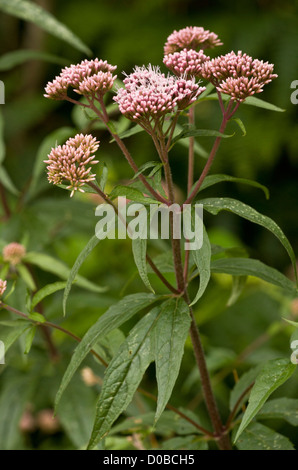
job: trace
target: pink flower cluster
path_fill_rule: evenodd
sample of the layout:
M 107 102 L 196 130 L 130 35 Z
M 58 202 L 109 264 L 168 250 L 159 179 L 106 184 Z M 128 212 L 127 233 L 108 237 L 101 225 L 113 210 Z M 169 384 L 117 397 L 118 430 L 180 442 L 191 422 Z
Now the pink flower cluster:
M 45 88 L 45 97 L 57 100 L 62 100 L 67 98 L 67 93 L 70 86 L 77 93 L 81 95 L 99 98 L 112 89 L 115 79 L 118 77 L 112 73 L 118 68 L 109 64 L 105 61 L 97 59 L 91 60 L 84 60 L 79 64 L 70 66 L 63 69 L 60 74 L 51 82 L 49 82 Z
M 203 52 L 203 50 L 197 51 L 191 49 L 189 50 L 185 48 L 179 52 L 175 52 L 170 54 L 165 55 L 163 61 L 167 68 L 172 71 L 176 75 L 181 75 L 189 77 L 201 77 L 201 73 L 203 64 L 209 59 Z
M 218 91 L 230 95 L 235 100 L 239 102 L 243 101 L 249 96 L 263 91 L 263 87 L 277 77 L 273 72 L 274 65 L 256 59 L 254 60 L 249 56 L 239 50 L 237 54 L 233 51 L 227 54 L 210 60 L 205 63 L 202 68 L 202 76 L 215 85 Z
M 5 262 L 9 262 L 10 264 L 15 266 L 15 265 L 19 264 L 26 253 L 26 249 L 23 245 L 16 242 L 12 242 L 7 245 L 3 248 L 3 259 Z
M 198 96 L 205 90 L 205 87 L 199 87 L 193 80 L 189 80 L 161 73 L 159 67 L 154 67 L 150 66 L 136 67 L 133 72 L 124 79 L 125 88 L 120 88 L 117 93 L 114 99 L 118 104 L 121 113 L 131 120 L 140 122 L 147 123 L 152 119 L 156 121 L 166 114 L 171 113 L 178 109 L 180 110 L 184 109 L 192 103 L 197 100 Z
M 0 297 L 3 296 L 4 293 L 7 287 L 7 281 L 5 280 L 0 279 Z
M 198 50 L 198 49 L 202 50 L 210 48 L 213 48 L 222 44 L 217 35 L 214 33 L 201 27 L 193 26 L 195 27 L 190 26 L 179 30 L 180 31 L 175 31 L 168 37 L 164 47 L 164 54 L 166 55 L 186 49 Z
M 48 156 L 48 160 L 44 162 L 48 164 L 47 168 L 48 174 L 48 180 L 54 184 L 60 184 L 65 180 L 69 182 L 67 189 L 72 189 L 71 198 L 76 190 L 83 192 L 82 186 L 87 183 L 95 180 L 96 176 L 91 173 L 91 166 L 99 162 L 93 159 L 96 157 L 93 154 L 99 149 L 99 142 L 91 135 L 78 134 L 73 138 L 68 139 L 64 145 L 53 148 Z

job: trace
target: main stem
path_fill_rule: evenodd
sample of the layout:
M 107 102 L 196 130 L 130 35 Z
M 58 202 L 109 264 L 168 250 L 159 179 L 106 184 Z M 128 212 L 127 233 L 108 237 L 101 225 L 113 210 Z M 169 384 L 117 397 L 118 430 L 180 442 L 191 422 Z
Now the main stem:
M 221 450 L 231 450 L 231 444 L 221 419 L 213 392 L 210 378 L 207 367 L 204 351 L 192 309 L 190 308 L 191 321 L 190 334 L 193 346 L 195 358 L 199 369 L 204 397 L 206 405 L 214 431 L 218 445 Z M 182 294 L 184 299 L 189 306 L 190 303 L 183 269 L 180 245 L 180 240 L 173 237 L 173 219 L 171 216 L 171 238 L 175 271 L 178 292 L 179 290 Z M 161 144 L 161 150 L 163 154 L 163 159 L 166 179 L 169 197 L 171 204 L 174 203 L 174 192 L 173 181 L 169 164 L 166 146 Z

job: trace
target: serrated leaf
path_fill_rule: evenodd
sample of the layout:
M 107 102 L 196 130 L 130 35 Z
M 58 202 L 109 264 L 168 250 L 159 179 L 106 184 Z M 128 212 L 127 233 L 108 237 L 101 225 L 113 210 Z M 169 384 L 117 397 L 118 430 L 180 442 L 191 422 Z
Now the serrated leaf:
M 286 359 L 275 359 L 267 362 L 257 377 L 254 385 L 251 391 L 248 404 L 235 438 L 235 442 L 259 411 L 272 393 L 285 382 L 289 379 L 297 367 Z
M 135 238 L 137 239 L 132 239 L 132 248 L 134 260 L 138 270 L 140 276 L 145 285 L 150 291 L 154 293 L 154 291 L 151 285 L 148 277 L 147 268 L 146 256 L 147 246 L 147 240 L 144 238 Z
M 208 285 L 210 279 L 211 273 L 210 269 L 211 257 L 211 247 L 207 232 L 204 226 L 203 231 L 203 243 L 201 248 L 192 252 L 193 258 L 196 265 L 200 274 L 200 285 L 197 293 L 194 299 L 190 305 L 194 305 L 203 295 Z
M 276 236 L 285 248 L 292 262 L 296 279 L 297 282 L 297 271 L 295 254 L 289 241 L 279 226 L 270 218 L 260 213 L 251 207 L 237 200 L 230 198 L 209 198 L 200 201 L 203 205 L 204 209 L 214 215 L 218 214 L 222 210 L 229 211 L 265 228 Z
M 32 49 L 23 49 L 21 50 L 16 50 L 5 54 L 0 57 L 0 71 L 6 71 L 11 69 L 25 62 L 32 60 L 39 60 L 62 65 L 68 64 L 70 60 L 44 52 Z
M 221 182 L 231 182 L 243 184 L 252 186 L 261 189 L 264 193 L 266 197 L 266 199 L 269 199 L 269 190 L 263 185 L 253 180 L 247 180 L 249 179 L 235 177 L 223 174 L 216 174 L 212 175 L 207 175 L 207 176 L 204 180 L 200 188 L 199 192 Z
M 127 407 L 131 401 L 144 374 L 149 365 L 152 361 L 153 357 L 150 345 L 151 341 L 151 332 L 159 312 L 159 308 L 155 308 L 139 321 L 131 331 L 126 340 L 121 345 L 117 354 L 112 360 L 106 370 L 103 384 L 100 396 L 98 401 L 94 425 L 91 437 L 88 445 L 88 449 L 93 449 L 96 445 L 108 432 L 114 422 Z
M 158 318 L 153 331 L 153 342 L 154 356 L 156 367 L 156 374 L 158 389 L 158 396 L 156 413 L 155 418 L 155 422 L 159 419 L 169 400 L 178 376 L 184 351 L 184 346 L 189 330 L 191 321 L 189 313 L 189 307 L 182 298 L 177 299 L 171 299 L 162 304 Z
M 241 437 L 237 442 L 237 448 L 240 450 L 264 450 L 268 451 L 275 450 L 295 450 L 293 445 L 288 438 L 259 423 L 251 423 L 246 429 L 243 433 Z
M 26 0 L 0 0 L 0 10 L 6 13 L 17 17 L 23 20 L 32 22 L 49 33 L 68 43 L 78 50 L 87 54 L 87 55 L 91 55 L 92 51 L 66 26 L 59 21 L 50 13 L 38 5 Z
M 102 337 L 106 336 L 109 332 L 119 327 L 120 326 L 141 310 L 147 307 L 158 300 L 160 297 L 147 293 L 127 295 L 117 303 L 109 308 L 87 332 L 82 339 L 82 340 L 75 350 L 73 355 L 64 375 L 55 400 L 55 406 L 57 407 L 63 393 L 77 369 L 98 340 Z
M 38 292 L 36 292 L 32 299 L 31 304 L 31 309 L 33 310 L 37 304 L 41 302 L 43 299 L 52 294 L 56 292 L 65 288 L 66 284 L 66 282 L 54 282 L 56 283 L 49 284 L 40 289 Z
M 229 258 L 221 258 L 211 262 L 211 271 L 215 273 L 225 273 L 234 276 L 245 276 L 247 275 L 256 277 L 279 287 L 292 294 L 297 294 L 297 289 L 295 285 L 291 280 L 275 269 L 264 264 L 261 261 L 249 258 Z

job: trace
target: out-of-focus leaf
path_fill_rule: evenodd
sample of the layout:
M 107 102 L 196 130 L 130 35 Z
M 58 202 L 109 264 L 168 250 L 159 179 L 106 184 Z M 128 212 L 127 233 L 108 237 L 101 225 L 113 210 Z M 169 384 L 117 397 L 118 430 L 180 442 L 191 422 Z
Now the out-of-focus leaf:
M 66 284 L 66 282 L 54 282 L 56 283 L 49 284 L 40 289 L 39 291 L 35 293 L 32 299 L 31 304 L 31 309 L 33 310 L 39 302 L 40 302 L 45 298 L 50 295 L 56 292 L 65 288 Z
M 208 175 L 204 180 L 201 186 L 199 191 L 203 191 L 202 190 L 219 183 L 224 182 L 231 182 L 243 184 L 252 186 L 261 189 L 264 193 L 266 197 L 266 199 L 269 199 L 269 190 L 263 185 L 253 180 L 247 180 L 249 179 L 235 177 L 223 174 L 216 174 L 212 175 Z
M 200 285 L 197 293 L 194 299 L 190 304 L 193 305 L 201 298 L 205 291 L 208 285 L 210 278 L 211 273 L 210 269 L 211 257 L 211 247 L 208 236 L 207 232 L 204 227 L 203 234 L 203 243 L 201 248 L 193 251 L 192 255 L 196 265 L 200 274 Z
M 59 38 L 59 39 L 68 43 L 78 50 L 87 54 L 87 55 L 91 55 L 92 51 L 66 26 L 59 21 L 50 13 L 38 5 L 30 1 L 24 0 L 0 0 L 0 8 L 3 12 L 17 17 L 23 20 L 32 22 L 42 29 Z
M 64 58 L 43 52 L 42 51 L 26 49 L 16 50 L 5 54 L 0 57 L 0 71 L 6 71 L 11 69 L 25 62 L 32 60 L 40 60 L 56 64 L 65 65 L 70 61 Z
M 293 426 L 298 426 L 298 399 L 284 397 L 280 398 L 277 398 L 269 401 L 263 406 L 261 410 L 258 414 L 258 419 L 280 419 L 284 420 Z

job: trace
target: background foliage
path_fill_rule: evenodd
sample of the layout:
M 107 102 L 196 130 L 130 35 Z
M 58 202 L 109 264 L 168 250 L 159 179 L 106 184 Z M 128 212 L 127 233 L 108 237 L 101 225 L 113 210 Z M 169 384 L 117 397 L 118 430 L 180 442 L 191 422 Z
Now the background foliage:
M 236 136 L 223 142 L 213 168 L 213 173 L 227 173 L 238 177 L 255 179 L 270 188 L 270 199 L 266 200 L 258 189 L 227 183 L 218 186 L 220 195 L 239 199 L 274 219 L 287 235 L 296 253 L 298 252 L 297 185 L 298 170 L 297 107 L 290 102 L 291 81 L 298 79 L 297 1 L 244 0 L 240 2 L 175 0 L 116 1 L 41 0 L 37 2 L 75 32 L 92 51 L 91 57 L 98 57 L 118 66 L 118 78 L 123 70 L 130 72 L 134 65 L 162 64 L 164 42 L 171 31 L 190 25 L 199 25 L 217 33 L 225 44 L 215 53 L 242 50 L 253 56 L 274 63 L 278 79 L 267 87 L 261 97 L 284 109 L 285 113 L 271 113 L 261 109 L 242 106 L 238 114 L 245 124 L 247 135 L 243 137 L 236 125 L 229 124 Z M 95 222 L 94 211 L 99 200 L 92 196 L 69 198 L 68 193 L 48 185 L 44 169 L 40 165 L 51 146 L 78 131 L 88 131 L 90 123 L 81 112 L 68 103 L 53 102 L 42 97 L 45 84 L 60 72 L 61 66 L 76 63 L 87 57 L 85 53 L 30 23 L 0 12 L 0 78 L 5 84 L 6 104 L 1 106 L 1 130 L 0 158 L 4 159 L 0 177 L 11 210 L 2 213 L 0 236 L 2 245 L 15 241 L 26 244 L 27 250 L 42 253 L 62 261 L 70 268 L 94 231 Z M 91 387 L 85 385 L 80 374 L 76 374 L 62 400 L 56 429 L 41 421 L 42 411 L 53 408 L 55 395 L 75 345 L 72 340 L 55 330 L 52 334 L 60 359 L 54 362 L 49 359 L 41 333 L 37 333 L 29 356 L 23 356 L 24 336 L 7 353 L 6 366 L 0 366 L 0 447 L 4 449 L 35 448 L 77 448 L 84 445 L 90 434 L 100 381 Z M 230 306 L 231 277 L 216 274 L 197 308 L 196 317 L 202 332 L 216 394 L 223 416 L 228 416 L 229 390 L 234 387 L 236 377 L 265 360 L 290 356 L 289 342 L 293 329 L 280 318 L 298 315 L 294 300 L 253 277 L 235 303 Z M 143 288 L 132 259 L 130 241 L 105 241 L 98 244 L 79 272 L 98 286 L 108 286 L 108 290 L 100 294 L 74 286 L 69 298 L 66 317 L 62 318 L 62 292 L 57 292 L 43 302 L 43 313 L 48 320 L 57 322 L 81 337 L 105 310 L 123 295 L 136 292 Z M 205 220 L 212 242 L 224 246 L 246 248 L 251 255 L 291 276 L 286 252 L 270 233 L 228 213 L 221 213 L 216 218 L 207 214 Z M 172 405 L 185 407 L 190 414 L 196 412 L 204 424 L 206 419 L 190 346 L 187 342 L 180 375 L 171 400 Z M 107 134 L 99 126 L 93 133 L 101 142 L 100 160 L 109 167 L 109 188 L 116 183 L 124 184 L 132 175 L 116 146 L 110 143 Z M 150 413 L 155 409 L 150 400 L 138 396 L 128 409 L 127 416 L 144 415 L 143 420 L 151 446 L 163 445 L 165 438 L 173 437 L 173 428 L 167 422 L 169 411 L 165 413 L 155 433 L 151 433 Z M 178 197 L 186 184 L 186 149 L 176 145 L 171 156 Z M 203 128 L 218 129 L 219 115 L 216 102 L 206 101 L 197 109 L 197 124 Z M 153 147 L 143 132 L 127 142 L 139 165 L 152 159 Z M 109 359 L 133 324 L 129 321 L 111 337 L 109 343 L 100 345 Z M 135 448 L 125 435 L 125 423 L 108 438 L 108 448 Z M 32 269 L 38 287 L 60 280 L 56 274 L 35 265 Z M 293 422 L 285 423 L 275 417 L 273 426 L 298 446 L 298 441 Z M 25 309 L 26 285 L 19 280 L 10 301 L 19 310 Z M 9 63 L 9 53 L 26 49 L 42 53 L 38 59 Z M 297 373 L 273 397 L 295 398 L 297 394 Z M 155 393 L 154 371 L 150 368 L 144 380 L 147 389 Z M 19 423 L 24 411 L 35 421 L 21 432 Z M 91 366 L 101 378 L 104 368 L 88 357 L 83 366 Z M 192 435 L 179 420 L 175 436 Z M 208 151 L 213 141 L 207 138 L 200 142 Z M 198 156 L 196 163 L 197 174 L 203 165 L 204 159 Z M 213 187 L 205 191 L 205 197 L 217 196 Z M 2 321 L 12 319 L 6 312 L 0 312 Z M 269 419 L 264 412 L 261 424 Z M 5 411 L 12 409 L 14 414 L 8 416 Z

